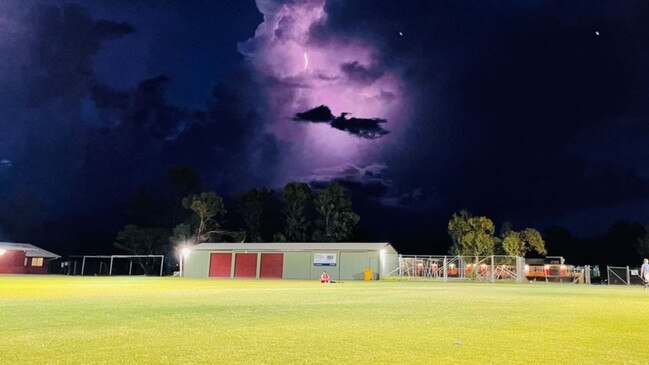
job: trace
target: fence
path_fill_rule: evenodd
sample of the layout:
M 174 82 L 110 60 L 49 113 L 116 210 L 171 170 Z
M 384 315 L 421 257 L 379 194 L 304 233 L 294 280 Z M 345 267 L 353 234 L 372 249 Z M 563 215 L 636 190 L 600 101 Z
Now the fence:
M 639 274 L 641 269 L 637 268 L 632 268 L 628 266 L 622 267 L 611 266 L 607 266 L 607 281 L 608 285 L 641 285 L 645 284 Z
M 494 255 L 486 256 L 438 256 L 400 255 L 398 268 L 384 276 L 407 280 L 430 280 L 443 281 L 466 280 L 490 282 L 507 281 L 523 282 L 527 280 L 534 280 L 591 284 L 591 266 L 575 267 L 561 264 L 526 264 L 525 259 L 517 256 Z
M 522 257 L 497 255 L 485 256 L 415 256 L 401 255 L 399 259 L 399 268 L 385 276 L 396 277 L 403 280 L 435 280 L 444 281 L 455 280 L 496 281 L 508 280 L 520 282 L 524 281 L 525 275 L 524 261 Z

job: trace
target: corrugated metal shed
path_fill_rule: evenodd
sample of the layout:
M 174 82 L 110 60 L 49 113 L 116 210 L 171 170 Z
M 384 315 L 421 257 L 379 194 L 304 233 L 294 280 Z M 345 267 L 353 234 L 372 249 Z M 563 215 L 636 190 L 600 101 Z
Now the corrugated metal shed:
M 53 253 L 40 248 L 31 244 L 23 243 L 4 242 L 0 242 L 0 249 L 8 251 L 24 251 L 26 257 L 40 257 L 50 259 L 56 259 L 60 257 L 60 256 Z
M 271 243 L 204 243 L 191 247 L 191 253 L 185 256 L 184 275 L 188 277 L 246 278 L 273 278 L 315 280 L 326 270 L 333 280 L 362 280 L 366 270 L 371 270 L 375 279 L 398 269 L 398 253 L 389 242 L 338 242 L 334 243 L 322 242 L 273 242 Z

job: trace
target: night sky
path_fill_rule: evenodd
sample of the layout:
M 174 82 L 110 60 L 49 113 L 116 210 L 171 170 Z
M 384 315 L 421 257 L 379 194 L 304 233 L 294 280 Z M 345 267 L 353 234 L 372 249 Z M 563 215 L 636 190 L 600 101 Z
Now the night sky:
M 577 236 L 597 236 L 620 219 L 649 224 L 649 3 L 645 1 L 454 1 L 334 0 L 182 1 L 122 0 L 69 3 L 65 1 L 4 0 L 0 2 L 0 202 L 0 240 L 32 242 L 60 253 L 86 253 L 105 250 L 126 221 L 125 204 L 141 186 L 163 190 L 167 168 L 174 165 L 190 165 L 200 172 L 205 187 L 227 197 L 255 187 L 281 188 L 289 180 L 310 181 L 314 186 L 336 179 L 348 188 L 361 217 L 358 239 L 392 241 L 403 253 L 445 253 L 448 243 L 444 227 L 452 213 L 464 208 L 520 228 L 562 226 Z

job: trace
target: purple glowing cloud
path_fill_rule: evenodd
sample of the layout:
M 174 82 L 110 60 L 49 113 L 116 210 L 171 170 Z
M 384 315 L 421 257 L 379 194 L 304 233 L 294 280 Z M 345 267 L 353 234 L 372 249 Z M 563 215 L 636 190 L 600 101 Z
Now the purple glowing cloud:
M 383 146 L 375 137 L 388 133 L 378 125 L 388 119 L 392 133 L 381 140 L 397 139 L 407 122 L 406 102 L 402 96 L 403 82 L 398 73 L 382 64 L 378 55 L 378 48 L 367 40 L 348 37 L 338 39 L 335 35 L 324 41 L 314 36 L 313 29 L 321 29 L 328 19 L 323 0 L 303 0 L 284 3 L 276 0 L 257 0 L 257 6 L 264 15 L 264 21 L 258 26 L 254 37 L 238 45 L 240 52 L 245 55 L 267 97 L 269 119 L 265 120 L 266 128 L 283 146 L 284 171 L 280 173 L 284 178 L 298 178 L 306 175 L 317 169 L 348 164 L 366 165 L 375 162 Z M 352 114 L 354 118 L 339 117 L 332 120 L 333 128 L 322 123 L 296 123 L 291 120 L 296 114 L 312 109 L 314 105 L 327 105 L 331 110 Z M 360 128 L 356 134 L 352 129 L 367 122 L 373 124 L 372 138 L 357 138 L 366 129 Z M 356 123 L 350 126 L 350 121 L 355 118 Z M 377 116 L 382 119 L 369 119 Z

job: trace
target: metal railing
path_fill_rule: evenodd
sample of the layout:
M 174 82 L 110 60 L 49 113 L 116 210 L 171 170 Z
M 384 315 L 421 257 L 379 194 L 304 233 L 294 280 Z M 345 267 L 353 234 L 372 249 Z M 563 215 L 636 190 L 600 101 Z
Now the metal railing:
M 484 256 L 463 256 L 419 255 L 399 255 L 399 267 L 386 275 L 388 277 L 397 277 L 402 280 L 437 280 L 441 281 L 460 280 L 468 280 L 494 282 L 507 280 L 519 282 L 523 282 L 525 278 L 525 266 L 523 258 L 515 256 L 494 255 Z
M 563 264 L 533 264 L 527 265 L 523 257 L 499 255 L 477 256 L 425 255 L 399 255 L 399 267 L 383 277 L 404 280 L 460 281 L 474 281 L 489 282 L 512 281 L 520 283 L 530 280 L 538 280 L 549 282 L 582 283 L 591 284 L 591 267 L 587 265 L 575 267 Z

